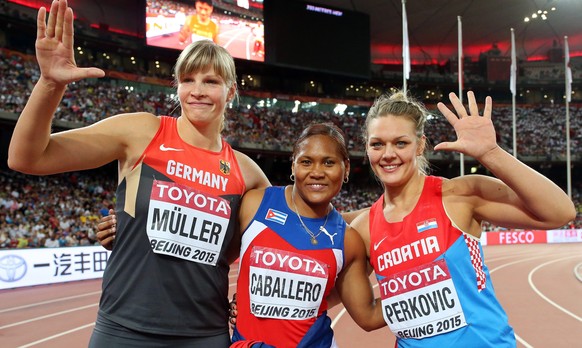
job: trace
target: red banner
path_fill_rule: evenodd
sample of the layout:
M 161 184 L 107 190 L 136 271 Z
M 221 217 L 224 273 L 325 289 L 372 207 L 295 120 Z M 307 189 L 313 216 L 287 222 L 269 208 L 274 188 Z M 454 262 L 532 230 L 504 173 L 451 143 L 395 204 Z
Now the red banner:
M 485 232 L 486 236 L 486 245 L 498 245 L 521 244 L 528 244 L 547 243 L 547 231 L 543 230 L 523 230 L 521 231 L 512 231 L 490 232 Z

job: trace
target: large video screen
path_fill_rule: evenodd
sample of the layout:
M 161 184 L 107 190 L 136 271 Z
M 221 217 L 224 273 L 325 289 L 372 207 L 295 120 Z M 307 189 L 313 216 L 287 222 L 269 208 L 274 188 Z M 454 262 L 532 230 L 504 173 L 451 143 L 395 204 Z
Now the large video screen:
M 280 0 L 264 0 L 264 10 L 266 34 L 266 62 L 271 64 L 305 69 L 363 78 L 369 78 L 371 65 L 370 41 L 370 20 L 367 14 L 354 11 L 330 7 L 302 1 Z
M 158 47 L 181 50 L 192 41 L 201 40 L 212 40 L 224 47 L 236 58 L 263 62 L 265 54 L 263 8 L 263 0 L 146 0 L 146 44 Z

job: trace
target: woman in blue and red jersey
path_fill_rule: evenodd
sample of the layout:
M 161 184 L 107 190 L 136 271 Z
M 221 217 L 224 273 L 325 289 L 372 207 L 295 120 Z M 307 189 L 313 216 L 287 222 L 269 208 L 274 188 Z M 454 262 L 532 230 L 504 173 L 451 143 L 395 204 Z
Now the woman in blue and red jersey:
M 240 214 L 242 236 L 237 293 L 237 315 L 233 338 L 233 347 L 252 347 L 258 340 L 260 347 L 271 346 L 279 348 L 323 348 L 336 347 L 330 319 L 327 315 L 328 304 L 327 297 L 335 286 L 341 300 L 356 323 L 368 331 L 384 326 L 379 302 L 375 301 L 367 270 L 366 253 L 363 242 L 357 232 L 347 225 L 341 214 L 335 210 L 331 202 L 341 189 L 343 182 L 347 182 L 350 168 L 349 157 L 343 132 L 331 124 L 313 124 L 305 129 L 295 143 L 292 159 L 292 185 L 248 191 L 242 199 Z

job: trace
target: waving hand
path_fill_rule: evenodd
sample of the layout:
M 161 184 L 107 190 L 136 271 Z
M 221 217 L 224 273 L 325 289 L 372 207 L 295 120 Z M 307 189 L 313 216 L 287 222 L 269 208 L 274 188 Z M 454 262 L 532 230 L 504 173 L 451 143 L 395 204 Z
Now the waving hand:
M 433 148 L 436 150 L 457 151 L 477 159 L 481 158 L 483 155 L 497 147 L 495 131 L 491 118 L 492 110 L 492 101 L 491 97 L 487 97 L 485 101 L 485 105 L 482 116 L 480 116 L 477 103 L 473 92 L 469 91 L 467 94 L 469 105 L 469 114 L 455 93 L 450 93 L 449 98 L 456 112 L 456 114 L 441 102 L 437 104 L 438 108 L 454 128 L 457 136 L 457 140 L 453 142 L 443 142 L 438 144 Z
M 73 22 L 73 11 L 68 5 L 66 0 L 54 0 L 51 5 L 50 14 L 46 23 L 46 8 L 41 8 L 38 13 L 37 24 L 36 55 L 41 72 L 41 76 L 46 80 L 56 84 L 63 85 L 86 78 L 92 78 L 103 77 L 105 74 L 103 70 L 96 68 L 81 68 L 77 67 L 74 57 Z

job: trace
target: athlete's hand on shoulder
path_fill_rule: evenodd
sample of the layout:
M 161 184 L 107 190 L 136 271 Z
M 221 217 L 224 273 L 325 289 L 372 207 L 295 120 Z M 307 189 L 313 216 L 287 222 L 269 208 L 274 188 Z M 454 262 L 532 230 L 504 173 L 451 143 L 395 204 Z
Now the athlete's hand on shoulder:
M 233 294 L 233 298 L 231 302 L 230 301 L 229 320 L 230 323 L 233 330 L 236 325 L 236 320 L 238 314 L 237 307 L 236 298 L 236 294 L 237 293 Z
M 434 148 L 435 150 L 456 151 L 460 152 L 466 155 L 471 156 L 478 160 L 487 153 L 497 148 L 496 136 L 494 127 L 491 119 L 492 113 L 492 100 L 490 96 L 486 97 L 484 111 L 480 117 L 477 103 L 473 91 L 467 92 L 469 114 L 455 93 L 450 93 L 449 98 L 456 112 L 456 114 L 441 102 L 437 103 L 438 108 L 454 128 L 457 136 L 457 140 L 453 142 L 444 142 L 437 144 Z
M 68 5 L 66 0 L 53 0 L 48 18 L 48 23 L 46 20 L 46 10 L 43 6 L 39 10 L 37 18 L 37 37 L 35 46 L 36 50 L 36 56 L 41 72 L 41 76 L 45 81 L 59 85 L 63 85 L 86 78 L 94 78 L 103 77 L 105 74 L 103 70 L 96 68 L 81 68 L 77 67 L 74 56 L 73 23 L 73 11 Z
M 109 215 L 102 217 L 100 221 L 97 226 L 98 227 L 98 231 L 96 235 L 98 241 L 104 248 L 108 250 L 112 250 L 114 244 L 116 232 L 116 216 L 114 210 L 110 208 Z

